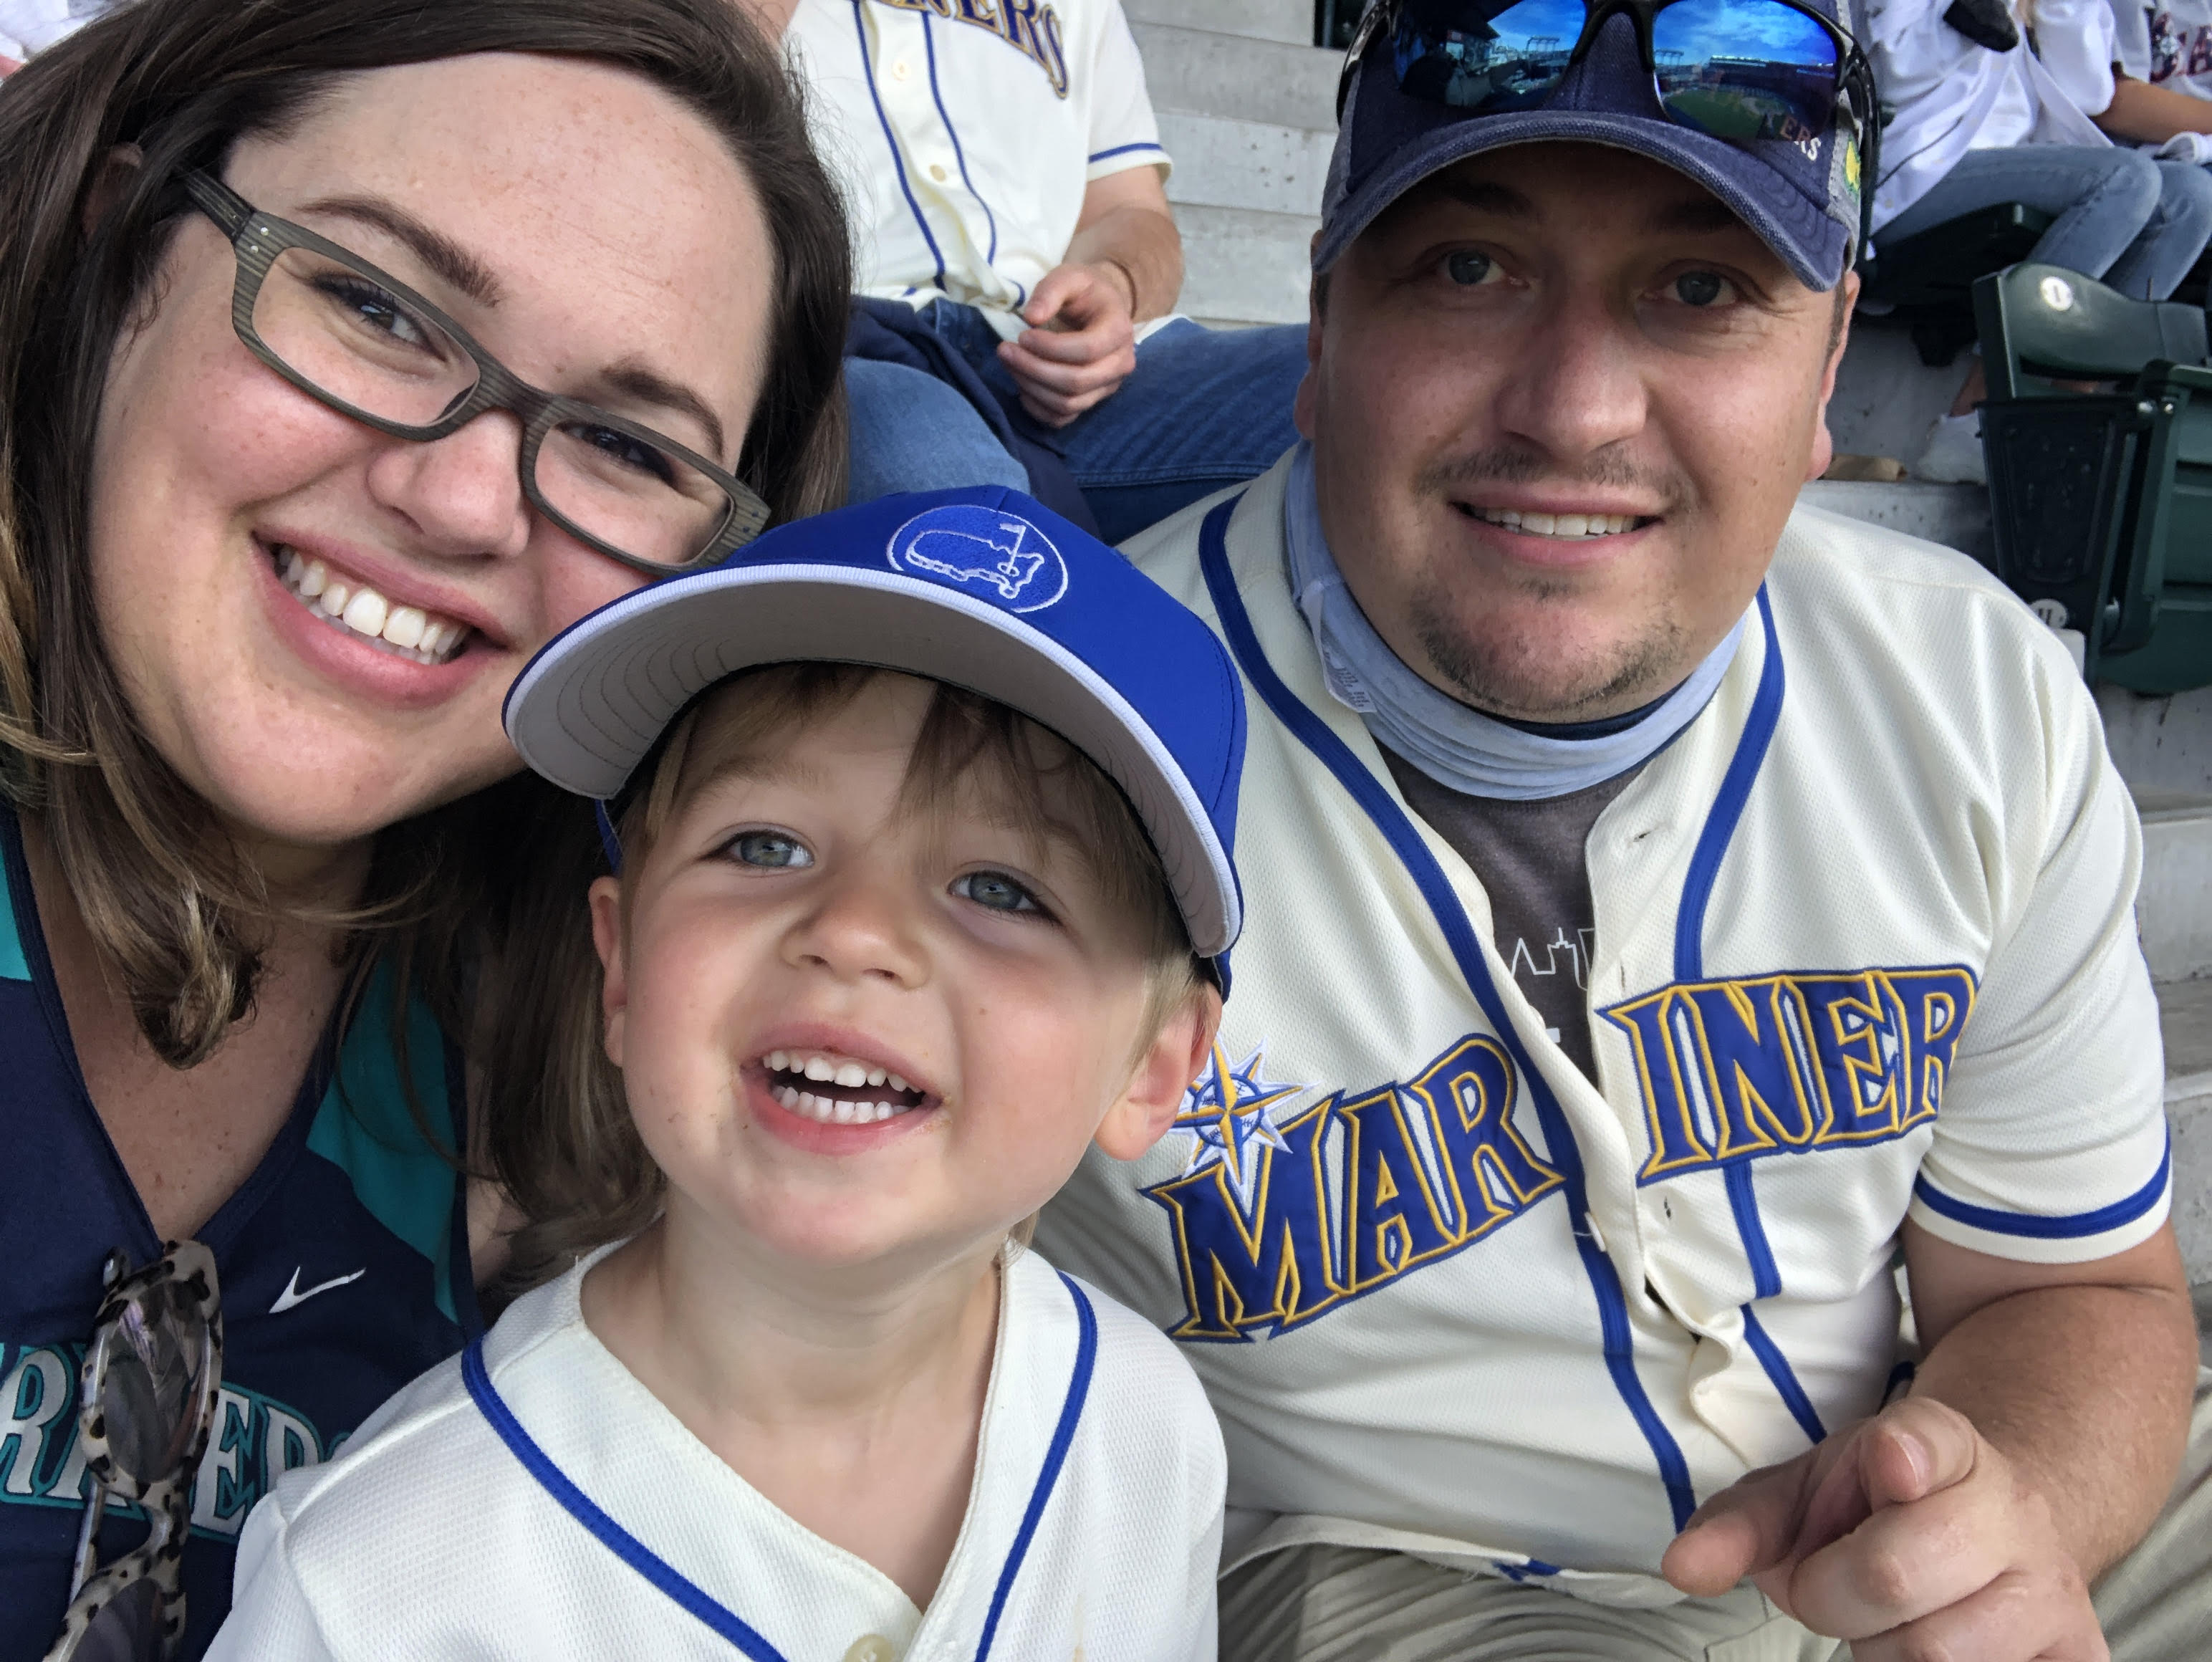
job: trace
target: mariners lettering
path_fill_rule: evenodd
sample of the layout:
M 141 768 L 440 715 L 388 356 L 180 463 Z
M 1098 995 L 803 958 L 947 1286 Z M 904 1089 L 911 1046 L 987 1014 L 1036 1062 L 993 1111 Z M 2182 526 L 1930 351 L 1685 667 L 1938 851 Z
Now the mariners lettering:
M 1056 96 L 1065 100 L 1069 91 L 1069 77 L 1059 14 L 1051 4 L 1040 4 L 1037 0 L 880 0 L 886 6 L 973 26 L 989 32 L 1031 59 L 1044 71 Z
M 1420 1267 L 1457 1253 L 1524 1213 L 1563 1181 L 1515 1126 L 1516 1076 L 1504 1050 L 1489 1037 L 1462 1038 L 1408 1081 L 1341 1093 L 1294 1113 L 1277 1114 L 1308 1087 L 1262 1081 L 1259 1053 L 1232 1069 L 1221 1052 L 1188 1093 L 1176 1124 L 1198 1143 L 1185 1174 L 1144 1191 L 1168 1212 L 1184 1287 L 1188 1312 L 1170 1336 L 1188 1341 L 1246 1341 L 1297 1326 Z
M 1638 1180 L 1647 1183 L 1759 1157 L 1893 1140 L 1936 1117 L 1950 1066 L 1976 995 L 1976 977 L 1964 967 L 1945 967 L 1766 977 L 1673 985 L 1600 1012 L 1631 1039 L 1650 1133 L 1651 1151 Z
M 89 1489 L 89 1476 L 78 1444 L 76 1392 L 82 1347 L 0 1347 L 5 1373 L 0 1373 L 0 1502 L 82 1508 Z M 252 1506 L 285 1470 L 319 1462 L 334 1451 L 303 1416 L 258 1392 L 224 1385 L 221 1389 L 208 1447 L 196 1475 L 190 1512 L 195 1531 L 224 1539 L 235 1538 Z M 112 1501 L 109 1512 L 136 1517 L 136 1507 Z

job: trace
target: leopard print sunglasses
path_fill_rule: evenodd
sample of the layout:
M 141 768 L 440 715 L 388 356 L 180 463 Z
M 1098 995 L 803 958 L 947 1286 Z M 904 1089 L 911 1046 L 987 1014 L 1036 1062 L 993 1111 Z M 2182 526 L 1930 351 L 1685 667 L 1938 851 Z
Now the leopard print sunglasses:
M 178 1653 L 186 1622 L 181 1568 L 193 1481 L 209 1439 L 221 1379 L 222 1334 L 218 1282 L 213 1254 L 198 1241 L 170 1243 L 160 1259 L 133 1273 L 120 1250 L 108 1255 L 105 1292 L 80 1375 L 78 1433 L 93 1485 L 80 1532 L 67 1611 L 43 1662 L 167 1662 Z M 147 1541 L 103 1570 L 97 1568 L 97 1536 L 110 1497 L 140 1507 L 150 1524 Z

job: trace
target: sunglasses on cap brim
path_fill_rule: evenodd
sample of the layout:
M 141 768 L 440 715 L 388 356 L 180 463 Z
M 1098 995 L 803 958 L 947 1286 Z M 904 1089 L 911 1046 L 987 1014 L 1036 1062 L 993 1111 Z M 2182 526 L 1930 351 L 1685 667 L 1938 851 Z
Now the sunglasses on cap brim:
M 1796 0 L 1377 0 L 1363 15 L 1347 54 L 1336 98 L 1340 121 L 1358 67 L 1378 36 L 1389 40 L 1395 79 L 1406 95 L 1480 116 L 1541 108 L 1592 47 L 1603 27 L 1617 14 L 1629 16 L 1660 107 L 1673 124 L 1741 146 L 1765 140 L 1805 144 L 1831 131 L 1840 110 L 1851 119 L 1863 155 L 1860 228 L 1854 254 L 1863 259 L 1869 234 L 1879 113 L 1871 65 L 1841 26 Z

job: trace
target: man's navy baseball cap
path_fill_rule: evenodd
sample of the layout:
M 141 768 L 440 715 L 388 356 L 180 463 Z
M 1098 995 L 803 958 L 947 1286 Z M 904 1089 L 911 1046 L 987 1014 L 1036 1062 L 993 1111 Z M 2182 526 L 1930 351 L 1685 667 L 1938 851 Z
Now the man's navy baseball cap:
M 1242 898 L 1231 858 L 1246 723 L 1239 674 L 1212 629 L 1109 547 L 1016 490 L 991 487 L 895 496 L 783 525 L 714 566 L 669 579 L 618 600 L 574 624 L 541 649 L 508 691 L 503 715 L 508 737 L 531 768 L 563 788 L 604 801 L 617 796 L 668 727 L 697 694 L 739 671 L 787 661 L 836 661 L 888 668 L 970 689 L 1040 722 L 1094 762 L 1124 792 L 1158 853 L 1196 953 L 1220 961 L 1241 930 Z
M 1398 84 L 1389 31 L 1376 29 L 1351 79 L 1323 193 L 1322 230 L 1311 258 L 1316 273 L 1328 270 L 1364 228 L 1409 188 L 1443 167 L 1490 149 L 1539 141 L 1584 141 L 1631 150 L 1674 168 L 1706 188 L 1763 239 L 1808 287 L 1827 291 L 1841 279 L 1862 225 L 1860 138 L 1844 101 L 1827 131 L 1810 139 L 1723 140 L 1669 121 L 1660 105 L 1652 72 L 1644 63 L 1631 16 L 1618 11 L 1605 21 L 1589 51 L 1541 107 L 1492 113 L 1471 113 L 1406 94 Z M 1811 9 L 1849 30 L 1833 0 L 1808 0 Z

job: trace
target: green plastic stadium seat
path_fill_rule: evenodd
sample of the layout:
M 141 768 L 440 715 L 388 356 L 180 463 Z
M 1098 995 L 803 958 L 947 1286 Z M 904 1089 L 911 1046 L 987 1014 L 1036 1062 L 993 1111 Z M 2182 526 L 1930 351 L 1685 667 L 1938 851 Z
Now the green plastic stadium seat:
M 2204 313 L 2192 306 L 2136 301 L 2062 267 L 2028 264 L 1982 278 L 1973 287 L 1974 308 L 1992 396 L 1982 408 L 1981 431 L 1990 476 L 1997 573 L 2050 624 L 2082 631 L 2086 674 L 2148 693 L 2168 693 L 2212 684 L 2212 379 Z M 2112 393 L 2069 393 L 2057 380 L 2117 383 Z
M 1912 236 L 1895 240 L 1873 239 L 1874 261 L 1863 274 L 1863 297 L 1906 321 L 1923 362 L 1938 366 L 1948 363 L 1976 336 L 1972 289 L 1978 278 L 2027 259 L 2054 216 L 2020 204 L 2002 204 L 1942 222 Z

